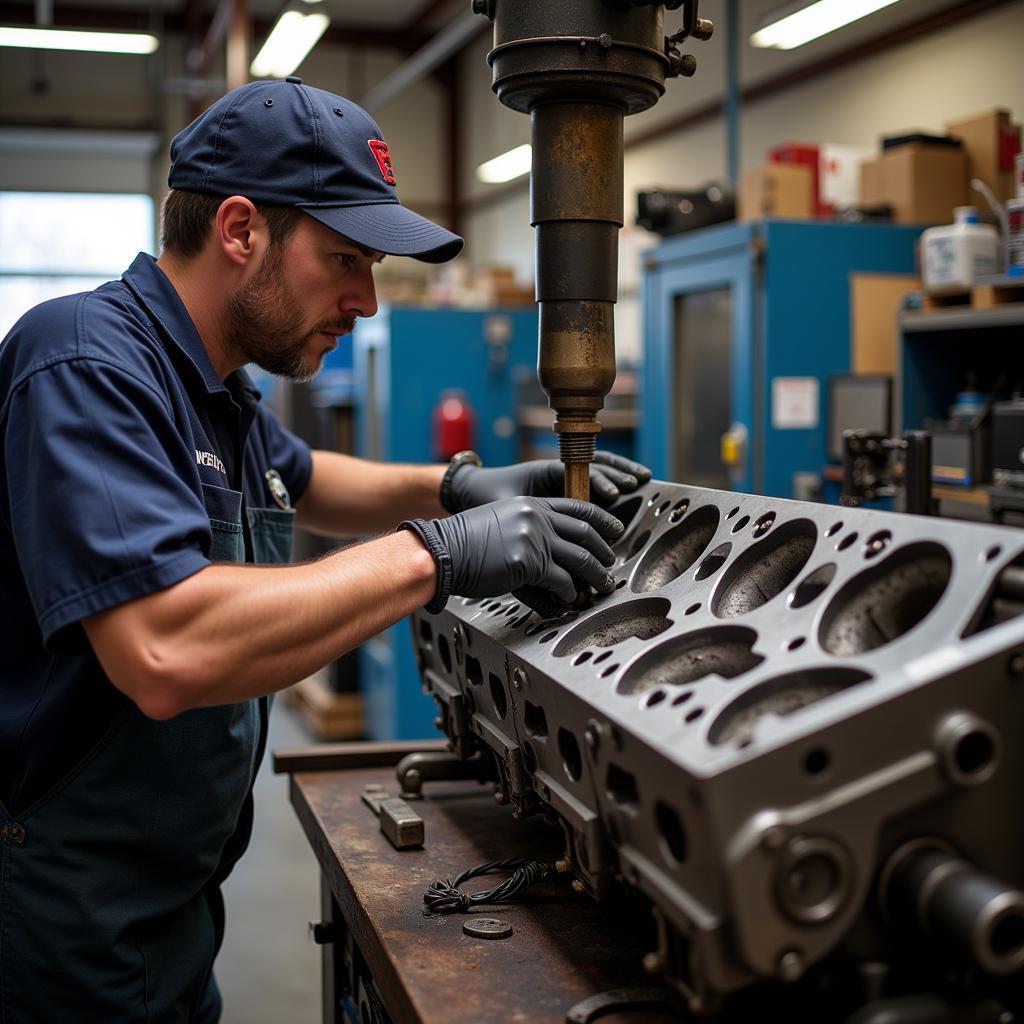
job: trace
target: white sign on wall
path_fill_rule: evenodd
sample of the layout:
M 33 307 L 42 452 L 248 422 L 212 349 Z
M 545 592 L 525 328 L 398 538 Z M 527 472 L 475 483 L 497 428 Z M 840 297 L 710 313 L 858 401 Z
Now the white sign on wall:
M 819 425 L 819 380 L 813 377 L 774 377 L 772 381 L 772 426 L 777 429 L 813 429 Z

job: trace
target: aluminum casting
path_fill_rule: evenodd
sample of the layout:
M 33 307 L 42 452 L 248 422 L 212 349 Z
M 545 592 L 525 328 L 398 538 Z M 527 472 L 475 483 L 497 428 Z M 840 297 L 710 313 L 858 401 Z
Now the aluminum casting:
M 855 977 L 865 963 L 887 964 L 897 996 L 917 963 L 941 964 L 974 990 L 1017 973 L 1024 960 L 1024 838 L 1018 812 L 1024 787 L 1024 615 L 1024 535 L 1008 528 L 728 493 L 654 481 L 616 507 L 629 526 L 616 548 L 615 593 L 561 619 L 543 619 L 510 596 L 484 601 L 453 599 L 441 615 L 415 614 L 412 630 L 425 686 L 439 702 L 441 724 L 455 754 L 494 759 L 498 795 L 517 816 L 553 811 L 566 832 L 566 856 L 579 887 L 598 897 L 622 880 L 649 897 L 659 920 L 660 946 L 647 960 L 703 1012 L 726 996 L 769 978 L 787 984 L 804 976 Z

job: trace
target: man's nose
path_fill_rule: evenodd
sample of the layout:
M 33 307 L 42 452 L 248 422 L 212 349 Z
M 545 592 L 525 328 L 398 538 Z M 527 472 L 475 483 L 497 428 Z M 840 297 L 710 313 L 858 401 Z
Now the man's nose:
M 342 311 L 346 314 L 366 318 L 374 316 L 378 310 L 375 286 L 372 269 L 368 269 L 361 277 L 358 288 L 346 294 L 342 300 Z

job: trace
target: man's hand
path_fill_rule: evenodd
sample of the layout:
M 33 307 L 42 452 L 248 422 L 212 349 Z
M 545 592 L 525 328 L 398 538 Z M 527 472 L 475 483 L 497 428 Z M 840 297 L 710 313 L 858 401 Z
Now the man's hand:
M 553 498 L 564 494 L 564 466 L 559 460 L 538 460 L 490 470 L 465 463 L 455 469 L 450 481 L 448 511 L 457 513 L 500 499 L 522 495 Z M 631 492 L 651 479 L 651 470 L 622 456 L 599 450 L 590 468 L 591 499 L 603 506 L 609 506 L 623 494 Z
M 579 589 L 590 586 L 606 594 L 615 588 L 607 569 L 616 559 L 607 542 L 622 536 L 623 526 L 615 517 L 591 504 L 564 498 L 513 497 L 479 506 L 441 520 L 410 522 L 441 565 L 445 556 L 450 560 L 451 576 L 445 593 L 445 579 L 440 580 L 439 596 L 489 597 L 532 588 L 554 595 L 567 606 L 573 602 Z

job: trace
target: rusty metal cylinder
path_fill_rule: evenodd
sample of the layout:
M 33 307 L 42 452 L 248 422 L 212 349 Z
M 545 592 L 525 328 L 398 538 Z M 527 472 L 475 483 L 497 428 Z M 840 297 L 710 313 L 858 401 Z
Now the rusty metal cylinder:
M 554 411 L 568 497 L 589 498 L 589 464 L 593 459 L 600 425 L 597 416 L 615 379 L 614 306 L 617 296 L 618 232 L 623 223 L 623 116 L 649 108 L 662 94 L 671 66 L 666 50 L 661 5 L 640 6 L 616 0 L 491 0 L 487 8 L 494 21 L 494 47 L 489 55 L 495 92 L 505 105 L 531 114 L 533 158 L 531 185 L 531 221 L 536 231 L 537 296 L 540 316 L 538 377 Z
M 614 305 L 617 295 L 617 237 L 622 221 L 622 162 L 607 157 L 622 151 L 622 110 L 606 104 L 550 103 L 536 106 L 532 113 L 534 165 L 531 193 L 531 221 L 536 231 L 537 295 L 540 315 L 538 378 L 555 412 L 561 459 L 566 466 L 566 494 L 575 497 L 588 497 L 589 463 L 593 458 L 600 425 L 596 417 L 615 378 Z

